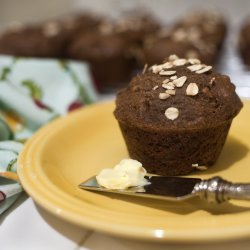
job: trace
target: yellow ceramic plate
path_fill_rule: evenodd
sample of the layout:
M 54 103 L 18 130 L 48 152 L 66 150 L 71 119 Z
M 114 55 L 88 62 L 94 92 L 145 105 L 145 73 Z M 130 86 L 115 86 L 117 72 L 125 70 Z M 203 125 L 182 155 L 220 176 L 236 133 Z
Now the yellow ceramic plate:
M 105 103 L 87 107 L 68 116 L 57 120 L 43 128 L 29 140 L 18 161 L 18 173 L 24 188 L 36 202 L 49 211 L 62 218 L 79 225 L 114 235 L 139 239 L 163 241 L 176 241 L 187 242 L 226 240 L 246 237 L 250 237 L 250 201 L 233 201 L 227 204 L 215 205 L 210 205 L 196 198 L 192 201 L 176 203 L 113 195 L 106 195 L 82 190 L 78 188 L 78 184 L 96 174 L 103 168 L 112 167 L 123 158 L 127 157 L 127 151 L 116 121 L 113 116 L 114 103 Z M 200 172 L 194 175 L 204 178 L 219 175 L 229 180 L 237 182 L 250 182 L 250 156 L 249 152 L 250 144 L 250 102 L 247 101 L 243 110 L 235 120 L 228 139 L 221 156 L 216 165 L 206 172 Z

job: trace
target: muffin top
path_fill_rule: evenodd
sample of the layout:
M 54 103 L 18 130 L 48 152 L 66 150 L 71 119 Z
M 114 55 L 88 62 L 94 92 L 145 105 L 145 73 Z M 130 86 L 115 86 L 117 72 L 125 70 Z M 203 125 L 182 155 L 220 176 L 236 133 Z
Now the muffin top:
M 132 14 L 132 13 L 129 15 L 121 16 L 120 18 L 116 20 L 108 19 L 103 19 L 100 23 L 98 27 L 99 32 L 103 34 L 115 34 L 119 35 L 124 38 L 122 39 L 128 40 L 136 46 L 141 46 L 146 36 L 153 35 L 160 29 L 160 25 L 158 21 L 152 16 L 148 14 L 144 13 L 140 13 Z
M 172 36 L 173 40 L 178 41 L 185 41 L 187 40 L 194 43 L 199 49 L 203 50 L 204 48 L 209 51 L 215 51 L 217 47 L 221 46 L 223 41 L 226 34 L 227 28 L 226 22 L 221 14 L 213 11 L 198 11 L 193 13 L 192 13 L 185 16 L 178 22 L 175 25 L 174 30 Z
M 248 18 L 242 26 L 240 31 L 239 38 L 239 46 L 242 47 L 247 47 L 247 49 L 250 42 L 250 17 L 248 17 Z
M 205 50 L 204 49 L 202 50 L 196 46 L 196 45 L 189 41 L 188 40 L 184 41 L 175 41 L 169 37 L 165 37 L 163 38 L 155 39 L 150 42 L 144 44 L 143 57 L 144 55 L 144 61 L 149 64 L 153 64 L 157 62 L 161 61 L 166 57 L 170 56 L 172 54 L 177 54 L 181 57 L 190 58 L 198 58 L 204 62 L 208 63 L 212 63 L 214 59 L 213 55 Z
M 225 32 L 226 26 L 226 22 L 222 14 L 216 11 L 203 10 L 199 11 L 197 9 L 197 11 L 190 13 L 189 13 L 182 18 L 182 19 L 178 21 L 176 25 L 179 27 L 182 27 L 187 29 L 195 27 L 199 32 L 207 35 L 212 34 L 223 32 Z
M 75 39 L 70 45 L 68 49 L 68 55 L 73 58 L 79 59 L 86 58 L 84 59 L 103 58 L 107 58 L 119 55 L 121 56 L 125 56 L 130 53 L 126 51 L 128 51 L 129 44 L 128 41 L 124 39 L 120 36 L 116 34 L 110 34 L 104 35 L 97 32 L 88 32 L 90 33 L 85 33 Z
M 144 69 L 142 73 L 133 78 L 127 88 L 118 93 L 116 101 L 115 117 L 121 122 L 125 123 L 129 126 L 134 126 L 146 129 L 196 129 L 216 126 L 219 124 L 232 119 L 236 116 L 242 107 L 242 103 L 235 91 L 235 87 L 231 82 L 229 77 L 213 71 L 212 67 L 201 63 L 198 59 L 189 59 L 179 58 L 175 55 L 171 55 L 163 64 L 158 65 L 154 65 L 148 69 Z
M 82 13 L 76 13 L 65 16 L 61 19 L 58 20 L 63 29 L 64 34 L 67 36 L 67 40 L 70 42 L 76 37 L 84 33 L 97 29 L 98 25 L 102 22 L 102 17 L 90 12 L 91 13 L 84 12 Z
M 126 16 L 124 16 L 117 20 L 115 27 L 115 32 L 122 34 L 123 34 L 129 39 L 132 41 L 141 43 L 146 35 L 149 34 L 153 34 L 159 29 L 160 25 L 158 21 L 152 16 L 146 13 L 134 13 L 134 14 Z
M 24 56 L 31 57 L 29 56 L 48 57 L 56 57 L 61 56 L 61 54 L 64 43 L 65 38 L 61 26 L 56 22 L 53 21 L 44 23 L 40 25 L 29 25 L 25 26 L 21 24 L 15 27 L 11 27 L 1 34 L 0 39 L 0 53 L 13 55 L 20 56 Z

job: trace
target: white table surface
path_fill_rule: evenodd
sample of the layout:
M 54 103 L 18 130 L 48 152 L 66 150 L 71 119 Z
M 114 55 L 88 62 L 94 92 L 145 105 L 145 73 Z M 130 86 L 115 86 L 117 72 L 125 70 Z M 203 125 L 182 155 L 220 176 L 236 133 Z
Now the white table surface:
M 93 250 L 149 250 L 178 250 L 182 249 L 193 250 L 224 250 L 222 249 L 231 250 L 250 250 L 250 239 L 247 239 L 239 241 L 201 244 L 190 244 L 186 245 L 180 244 L 161 244 L 137 241 L 126 239 L 117 238 L 76 226 L 55 217 L 34 203 L 34 201 L 26 195 L 24 193 L 11 209 L 0 218 L 0 250 L 38 250 L 42 249 L 49 250 L 84 250 L 88 249 Z

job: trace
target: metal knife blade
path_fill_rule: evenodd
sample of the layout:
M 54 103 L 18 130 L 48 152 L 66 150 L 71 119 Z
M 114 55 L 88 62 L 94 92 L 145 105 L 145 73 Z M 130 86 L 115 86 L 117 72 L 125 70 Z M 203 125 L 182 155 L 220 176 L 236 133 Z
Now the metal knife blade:
M 225 180 L 220 177 L 213 177 L 209 179 L 205 180 L 197 178 L 172 177 L 154 176 L 146 176 L 150 183 L 150 184 L 144 186 L 134 187 L 123 190 L 115 190 L 107 189 L 98 185 L 97 181 L 95 176 L 80 184 L 79 187 L 83 189 L 95 191 L 106 192 L 127 195 L 138 196 L 146 198 L 152 198 L 164 200 L 175 201 L 181 201 L 189 199 L 193 197 L 198 196 L 203 199 L 211 203 L 221 203 L 230 199 L 245 200 L 250 200 L 250 183 L 233 183 Z
M 185 200 L 197 195 L 194 192 L 194 188 L 197 184 L 201 182 L 201 179 L 197 178 L 168 177 L 158 176 L 148 176 L 144 177 L 151 183 L 145 186 L 133 187 L 123 190 L 117 190 L 107 189 L 99 185 L 96 180 L 95 176 L 85 181 L 79 185 L 80 188 L 93 191 L 114 193 L 118 194 L 129 195 L 151 198 L 166 200 L 177 201 Z

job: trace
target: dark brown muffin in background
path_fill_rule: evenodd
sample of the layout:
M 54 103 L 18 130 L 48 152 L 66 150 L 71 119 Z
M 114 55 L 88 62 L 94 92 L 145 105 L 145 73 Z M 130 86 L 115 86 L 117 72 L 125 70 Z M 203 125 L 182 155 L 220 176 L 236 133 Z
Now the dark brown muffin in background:
M 174 41 L 170 37 L 167 37 L 163 38 L 155 39 L 145 43 L 144 48 L 143 59 L 144 63 L 151 65 L 164 60 L 164 58 L 168 57 L 173 54 L 175 54 L 179 56 L 179 57 L 190 58 L 197 58 L 208 64 L 213 61 L 213 54 L 207 52 L 203 50 L 198 49 L 192 42 L 186 41 Z
M 239 33 L 238 44 L 238 49 L 241 57 L 244 63 L 249 67 L 250 67 L 250 19 L 248 19 L 242 26 Z
M 128 80 L 130 79 L 132 70 L 133 64 L 131 56 L 129 52 L 130 41 L 126 40 L 118 34 L 109 34 L 105 35 L 98 32 L 90 32 L 79 36 L 69 45 L 67 56 L 69 58 L 86 61 L 90 63 L 94 76 L 97 82 L 101 92 L 113 90 L 125 85 Z
M 129 14 L 120 17 L 115 23 L 114 31 L 119 34 L 123 35 L 125 38 L 138 45 L 141 46 L 146 36 L 154 34 L 159 30 L 160 26 L 161 26 L 159 22 L 156 18 L 151 15 L 147 13 L 127 13 Z
M 101 92 L 111 91 L 119 89 L 127 84 L 128 79 L 146 64 L 154 64 L 162 60 L 172 54 L 176 54 L 181 57 L 190 58 L 200 58 L 204 63 L 212 64 L 216 61 L 218 53 L 219 43 L 225 35 L 218 36 L 223 33 L 223 23 L 219 16 L 204 13 L 192 15 L 182 19 L 164 35 L 162 31 L 166 30 L 166 26 L 161 26 L 159 22 L 150 14 L 146 12 L 131 12 L 114 20 L 107 19 L 92 13 L 84 12 L 82 13 L 77 13 L 57 19 L 33 25 L 28 25 L 13 29 L 6 30 L 0 37 L 0 53 L 18 56 L 35 57 L 47 57 L 73 59 L 86 61 L 90 63 L 95 78 L 99 85 Z
M 143 49 L 142 64 L 145 63 L 149 64 L 156 63 L 163 60 L 171 54 L 175 54 L 181 57 L 192 58 L 197 58 L 201 60 L 205 63 L 214 65 L 216 62 L 226 34 L 226 24 L 222 16 L 214 12 L 205 11 L 203 12 L 197 12 L 194 14 L 188 14 L 176 22 L 165 36 L 160 36 L 156 35 L 147 37 L 144 42 Z
M 137 68 L 137 60 L 135 59 L 135 55 L 138 51 L 138 47 L 141 48 L 142 43 L 146 35 L 152 34 L 156 32 L 160 26 L 158 21 L 153 17 L 147 13 L 130 13 L 118 18 L 117 20 L 105 19 L 100 19 L 90 29 L 79 29 L 78 32 L 75 32 L 73 37 L 69 43 L 66 51 L 66 58 L 82 60 L 89 62 L 93 71 L 93 75 L 101 92 L 105 92 L 119 89 L 126 85 L 132 74 Z
M 94 29 L 95 31 L 99 25 L 102 21 L 103 19 L 104 18 L 94 13 L 83 12 L 81 13 L 76 13 L 68 15 L 63 17 L 59 20 L 60 24 L 62 27 L 68 38 L 68 42 L 69 42 L 73 39 L 79 35 L 81 36 L 82 34 L 90 31 L 91 33 Z
M 148 172 L 163 175 L 182 175 L 190 173 L 197 168 L 207 168 L 214 164 L 218 157 L 225 142 L 232 120 L 239 112 L 242 107 L 242 103 L 235 92 L 235 87 L 231 82 L 229 77 L 218 73 L 212 70 L 212 66 L 208 66 L 200 63 L 199 59 L 180 59 L 175 56 L 170 56 L 168 61 L 162 64 L 152 66 L 149 70 L 145 71 L 133 78 L 128 87 L 117 94 L 115 116 L 118 121 L 127 146 L 130 157 L 141 162 Z
M 87 13 L 80 13 L 67 16 L 60 19 L 50 20 L 43 22 L 31 25 L 27 24 L 20 25 L 12 27 L 8 27 L 0 36 L 0 53 L 18 56 L 31 57 L 50 57 L 61 58 L 65 57 L 65 51 L 68 45 L 74 37 L 96 28 L 100 22 L 101 17 L 93 14 Z
M 124 15 L 117 19 L 118 20 L 103 19 L 99 26 L 99 31 L 103 34 L 116 34 L 120 36 L 124 39 L 130 42 L 129 47 L 129 52 L 133 59 L 133 71 L 136 71 L 142 68 L 144 64 L 144 57 L 142 52 L 142 48 L 144 41 L 146 37 L 150 36 L 154 37 L 161 27 L 160 23 L 155 17 L 148 13 L 143 12 L 137 13 L 130 12 L 126 14 L 128 15 Z
M 227 25 L 225 20 L 223 16 L 219 13 L 215 11 L 203 10 L 205 11 L 194 11 L 193 13 L 189 13 L 179 20 L 175 25 L 175 31 L 173 35 L 174 40 L 177 41 L 184 39 L 188 40 L 195 43 L 199 48 L 199 43 L 201 43 L 201 47 L 204 43 L 210 50 L 216 49 L 214 50 L 220 49 L 224 41 L 227 31 Z M 208 45 L 212 45 L 211 49 Z
M 55 22 L 47 22 L 37 25 L 23 25 L 13 28 L 7 29 L 0 37 L 0 54 L 5 54 L 18 56 L 31 57 L 61 57 L 62 55 L 65 44 L 65 36 L 63 32 L 62 28 L 59 23 Z

